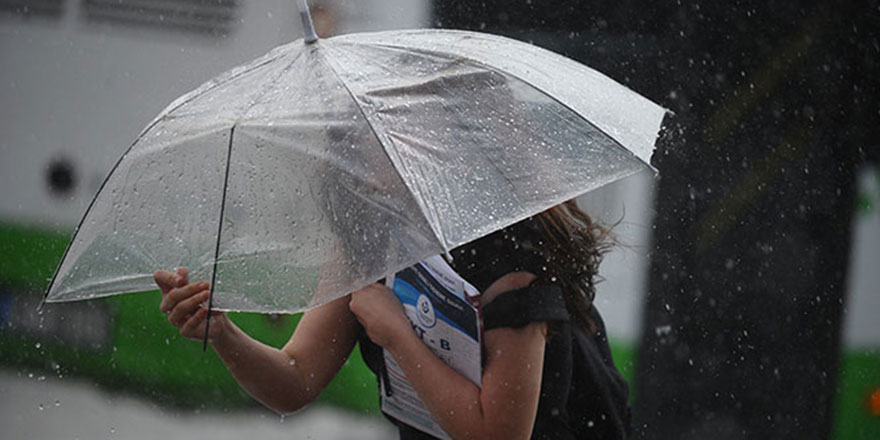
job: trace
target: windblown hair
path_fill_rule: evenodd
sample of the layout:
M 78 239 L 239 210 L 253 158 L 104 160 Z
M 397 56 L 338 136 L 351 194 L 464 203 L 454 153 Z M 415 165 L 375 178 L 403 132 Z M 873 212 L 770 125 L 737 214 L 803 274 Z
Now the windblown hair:
M 595 286 L 598 281 L 598 267 L 604 255 L 611 249 L 613 242 L 610 230 L 595 224 L 587 214 L 577 206 L 574 200 L 569 200 L 534 216 L 543 241 L 538 246 L 546 261 L 546 270 L 536 281 L 540 284 L 555 284 L 562 288 L 567 307 L 577 323 L 590 332 L 595 332 L 596 328 L 590 313 L 596 290 Z

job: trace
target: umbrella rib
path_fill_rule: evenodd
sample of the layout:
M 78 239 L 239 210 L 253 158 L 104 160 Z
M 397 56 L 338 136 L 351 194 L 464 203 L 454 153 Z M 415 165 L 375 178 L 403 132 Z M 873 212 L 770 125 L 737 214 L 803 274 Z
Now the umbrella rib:
M 37 309 L 39 311 L 44 306 L 61 270 L 63 264 L 85 221 L 92 209 L 96 201 L 103 191 L 106 185 L 117 169 L 138 142 L 143 138 L 144 134 L 154 127 L 159 122 L 160 118 L 157 118 L 137 137 L 114 165 L 110 171 L 105 177 L 102 183 L 79 222 L 70 240 L 50 282 Z
M 552 94 L 546 92 L 529 81 L 517 75 L 504 72 L 489 65 L 481 63 L 475 60 L 471 61 L 481 65 L 486 68 L 502 75 L 506 75 L 510 77 L 518 80 L 553 100 L 555 102 L 575 115 L 579 119 L 585 122 L 607 138 L 611 140 L 615 146 L 626 154 L 633 157 L 638 161 L 643 163 L 655 173 L 657 173 L 656 168 L 648 162 L 643 161 L 636 153 L 623 145 L 620 141 L 592 122 L 579 112 L 575 110 L 570 106 L 562 101 Z
M 579 119 L 585 122 L 604 136 L 612 141 L 614 145 L 628 154 L 635 157 L 639 161 L 643 163 L 654 172 L 657 173 L 656 168 L 648 162 L 643 161 L 637 154 L 622 144 L 619 140 L 612 136 L 567 104 L 552 94 L 535 85 L 531 82 L 517 75 L 505 71 L 473 58 L 467 57 L 457 56 L 451 53 L 440 51 L 435 51 L 419 48 L 409 47 L 402 45 L 386 43 L 371 43 L 377 46 L 409 51 L 443 56 L 447 58 L 451 58 L 456 57 L 464 59 L 469 63 L 475 66 L 487 69 L 503 76 L 509 77 L 517 80 L 546 96 L 572 113 Z M 357 43 L 349 42 L 348 44 L 359 44 Z
M 203 342 L 203 351 L 207 350 L 210 321 L 212 305 L 214 296 L 221 237 L 225 212 L 225 206 L 228 184 L 234 134 L 236 126 L 235 123 L 230 130 L 223 190 L 221 201 L 220 213 L 213 265 L 208 304 L 208 310 L 206 318 L 206 324 Z
M 181 98 L 179 98 L 180 102 L 172 102 L 172 105 L 176 103 L 173 108 L 167 109 L 151 123 L 149 127 L 140 134 L 136 142 L 152 128 L 157 123 L 181 107 L 215 89 L 230 82 L 235 80 L 244 75 L 253 72 L 258 69 L 269 64 L 282 57 L 284 53 L 279 54 L 256 65 L 250 66 L 223 79 L 212 84 L 207 83 Z
M 258 95 L 253 98 L 251 103 L 248 105 L 247 109 L 241 112 L 236 124 L 246 122 L 248 118 L 248 115 L 253 108 L 271 91 L 280 78 L 292 70 L 294 66 L 300 59 L 303 55 L 303 52 L 299 52 L 284 68 L 280 70 L 272 80 L 264 84 Z
M 38 306 L 37 311 L 42 310 L 43 306 L 47 302 L 48 296 L 54 286 L 63 264 L 83 225 L 98 198 L 102 193 L 104 188 L 119 166 L 133 149 L 153 127 L 163 120 L 163 116 L 167 115 L 196 98 L 218 87 L 243 75 L 251 72 L 273 61 L 282 56 L 282 54 L 278 54 L 278 56 L 264 61 L 264 62 L 243 70 L 205 88 L 197 93 L 192 93 L 172 108 L 163 113 L 163 115 L 152 120 L 141 132 L 129 146 L 105 177 L 75 229 L 73 235 L 68 243 L 50 282 Z
M 397 162 L 392 157 L 373 124 L 360 104 L 358 100 L 347 84 L 341 78 L 332 64 L 323 53 L 319 51 L 320 57 L 324 63 L 349 96 L 363 118 L 378 143 L 392 165 L 405 186 L 411 191 L 410 184 L 403 176 Z M 421 211 L 422 216 L 426 219 L 429 226 L 444 250 L 448 252 L 446 239 L 442 231 L 439 227 L 439 222 L 436 215 L 429 217 L 421 200 L 415 198 L 416 203 Z M 434 222 L 430 221 L 430 218 L 434 218 Z

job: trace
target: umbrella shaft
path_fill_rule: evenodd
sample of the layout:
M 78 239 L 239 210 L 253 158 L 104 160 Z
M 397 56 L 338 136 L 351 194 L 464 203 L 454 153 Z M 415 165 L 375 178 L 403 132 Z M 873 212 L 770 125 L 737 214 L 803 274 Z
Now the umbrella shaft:
M 304 40 L 305 44 L 311 44 L 318 40 L 318 37 L 315 31 L 310 12 L 308 5 L 307 0 L 299 0 L 299 6 L 301 19 L 303 24 Z

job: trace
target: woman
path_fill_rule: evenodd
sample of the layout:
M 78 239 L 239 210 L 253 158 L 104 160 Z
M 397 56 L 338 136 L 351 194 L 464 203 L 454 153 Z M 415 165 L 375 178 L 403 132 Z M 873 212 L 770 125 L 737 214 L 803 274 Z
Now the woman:
M 280 351 L 249 338 L 220 312 L 214 312 L 208 340 L 237 380 L 253 397 L 281 413 L 295 411 L 314 399 L 343 365 L 356 342 L 360 340 L 365 361 L 375 373 L 384 368 L 380 347 L 390 352 L 438 423 L 455 439 L 509 439 L 626 438 L 630 428 L 627 387 L 612 363 L 601 319 L 592 304 L 594 280 L 605 244 L 606 232 L 594 224 L 571 200 L 524 221 L 453 250 L 452 267 L 480 290 L 484 331 L 484 361 L 482 387 L 478 387 L 437 359 L 413 332 L 396 297 L 384 285 L 374 284 L 305 313 L 289 342 Z M 162 293 L 161 309 L 186 338 L 202 339 L 207 311 L 202 305 L 209 297 L 207 282 L 189 283 L 185 269 L 174 273 L 159 271 L 154 275 Z M 402 438 L 431 438 L 397 421 Z

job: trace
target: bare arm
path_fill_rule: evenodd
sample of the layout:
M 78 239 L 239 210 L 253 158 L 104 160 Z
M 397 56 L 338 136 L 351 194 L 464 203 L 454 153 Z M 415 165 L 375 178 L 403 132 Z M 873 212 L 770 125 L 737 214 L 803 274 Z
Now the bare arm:
M 484 338 L 487 351 L 487 359 L 482 378 L 482 389 L 453 370 L 433 354 L 411 329 L 400 311 L 400 320 L 390 320 L 386 308 L 384 321 L 374 320 L 373 310 L 392 306 L 382 304 L 390 294 L 375 285 L 354 294 L 351 307 L 367 329 L 369 335 L 392 354 L 425 404 L 446 432 L 456 439 L 477 439 L 490 438 L 525 439 L 530 438 L 535 419 L 540 391 L 547 323 L 537 322 L 518 329 L 500 328 L 487 331 Z M 488 301 L 499 293 L 527 286 L 534 276 L 530 274 L 516 273 L 501 278 L 488 289 L 484 296 Z
M 225 320 L 226 329 L 211 344 L 241 386 L 250 394 L 266 406 L 282 413 L 295 411 L 314 400 L 344 364 L 352 350 L 356 337 L 355 319 L 348 309 L 349 297 L 345 296 L 305 313 L 287 344 L 279 350 L 254 340 L 229 321 Z
M 283 413 L 295 411 L 315 399 L 343 365 L 353 348 L 356 338 L 356 320 L 348 308 L 349 297 L 345 296 L 305 313 L 288 343 L 281 349 L 270 347 L 248 336 L 222 313 L 212 312 L 209 341 L 229 370 L 244 389 L 267 407 Z M 176 274 L 160 271 L 154 276 L 164 295 L 160 309 L 167 314 L 170 322 L 179 328 L 182 335 L 194 339 L 201 339 L 204 335 L 206 308 L 202 305 L 207 298 L 208 286 L 206 282 L 187 284 L 185 271 Z

